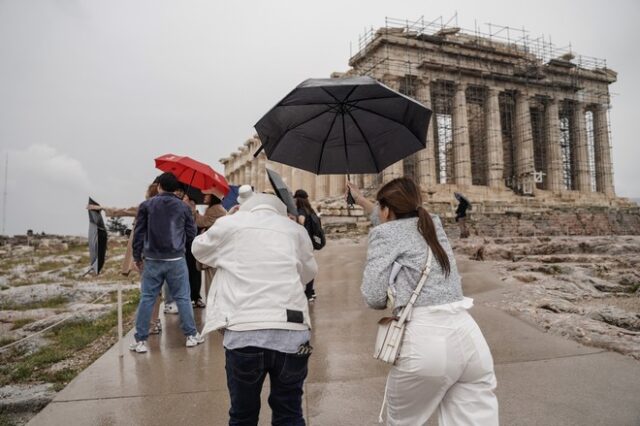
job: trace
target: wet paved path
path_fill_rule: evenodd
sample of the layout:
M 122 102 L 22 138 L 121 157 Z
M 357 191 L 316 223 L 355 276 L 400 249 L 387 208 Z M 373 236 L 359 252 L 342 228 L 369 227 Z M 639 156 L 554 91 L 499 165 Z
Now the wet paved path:
M 525 322 L 482 304 L 498 298 L 501 290 L 498 280 L 483 263 L 460 261 L 466 294 L 477 301 L 472 313 L 480 325 L 491 347 L 496 365 L 501 425 L 640 425 L 640 362 L 621 355 L 583 346 L 577 343 L 541 332 Z M 188 350 L 178 329 L 178 316 L 168 316 L 162 336 L 150 338 L 150 352 L 142 355 L 127 353 L 121 359 L 116 345 L 70 383 L 29 425 L 151 425 L 175 425 L 190 426 L 227 424 L 228 400 L 224 370 L 224 355 L 219 334 L 211 333 L 204 344 Z M 376 425 L 387 368 L 371 358 L 376 321 L 382 312 L 365 309 L 359 293 L 360 280 L 365 251 L 363 243 L 330 241 L 326 248 L 316 254 L 321 269 L 316 285 L 319 298 L 312 308 L 315 353 L 311 356 L 309 377 L 306 382 L 304 408 L 308 425 Z M 265 385 L 260 425 L 270 425 L 270 412 L 267 402 L 268 379 Z M 132 332 L 127 335 L 127 344 L 132 338 Z

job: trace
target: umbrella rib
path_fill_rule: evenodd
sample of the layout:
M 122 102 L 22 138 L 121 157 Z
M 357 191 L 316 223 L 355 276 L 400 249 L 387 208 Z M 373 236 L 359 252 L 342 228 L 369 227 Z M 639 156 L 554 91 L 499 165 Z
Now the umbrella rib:
M 339 100 L 336 96 L 329 92 L 325 87 L 321 87 L 323 91 L 324 91 L 330 96 L 335 99 L 335 101 L 339 103 L 340 104 L 344 104 L 348 100 L 351 95 L 356 89 L 359 86 L 355 85 L 354 85 L 350 91 L 347 94 L 343 100 Z
M 334 116 L 333 120 L 330 127 L 322 143 L 319 159 L 317 164 L 316 173 L 317 174 L 319 174 L 320 169 L 325 145 L 329 137 L 334 126 L 335 122 L 337 118 L 337 112 Z
M 352 107 L 378 116 L 386 119 L 402 126 L 408 129 L 411 134 L 419 141 L 420 141 L 420 136 L 416 135 L 402 122 L 372 110 L 355 105 Z
M 357 99 L 351 99 L 348 101 L 353 102 L 357 102 L 374 100 L 391 99 L 395 99 L 399 97 L 396 95 L 393 96 L 388 96 L 376 97 L 372 97 Z
M 370 153 L 375 166 L 377 171 L 379 172 L 381 171 L 377 160 L 370 144 L 370 143 L 363 130 L 349 110 L 348 112 L 347 112 L 354 123 L 359 132 L 363 138 Z
M 274 148 L 274 152 L 280 142 L 290 131 L 295 129 L 317 118 L 326 113 L 331 111 L 332 107 L 327 109 L 294 126 L 290 128 L 287 128 L 283 134 L 279 137 L 277 141 L 273 142 Z
M 325 87 L 321 87 L 321 89 L 335 100 L 336 102 L 341 103 L 341 101 L 335 96 L 327 90 L 326 89 Z
M 347 140 L 346 133 L 345 118 L 345 114 L 341 114 L 342 128 L 344 146 L 345 156 L 347 174 L 347 178 L 350 180 L 349 160 L 348 155 Z

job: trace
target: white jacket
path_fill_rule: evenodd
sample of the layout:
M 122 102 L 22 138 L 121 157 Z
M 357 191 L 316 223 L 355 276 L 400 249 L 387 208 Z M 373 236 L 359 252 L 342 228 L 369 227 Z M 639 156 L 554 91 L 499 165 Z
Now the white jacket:
M 192 245 L 192 253 L 197 260 L 217 269 L 208 295 L 204 333 L 223 328 L 238 331 L 269 329 L 305 330 L 311 328 L 307 301 L 304 291 L 304 285 L 315 277 L 317 268 L 312 245 L 305 228 L 286 216 L 286 207 L 274 195 L 256 194 L 235 214 L 219 218 L 207 232 L 195 238 Z

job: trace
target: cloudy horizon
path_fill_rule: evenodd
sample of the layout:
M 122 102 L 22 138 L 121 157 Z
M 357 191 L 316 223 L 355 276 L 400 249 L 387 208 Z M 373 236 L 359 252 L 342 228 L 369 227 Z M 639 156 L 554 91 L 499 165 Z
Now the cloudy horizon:
M 640 4 L 632 1 L 617 1 L 615 7 L 596 1 L 582 2 L 579 7 L 565 2 L 545 1 L 520 5 L 515 12 L 508 1 L 481 2 L 466 1 L 443 5 L 421 1 L 387 2 L 379 1 L 323 2 L 321 7 L 303 1 L 231 2 L 148 0 L 98 2 L 78 0 L 0 0 L 0 58 L 3 71 L 0 78 L 0 192 L 5 188 L 5 160 L 8 156 L 7 197 L 4 234 L 24 234 L 27 229 L 54 234 L 86 235 L 88 225 L 85 207 L 88 196 L 109 207 L 128 207 L 140 203 L 148 183 L 159 173 L 153 166 L 153 158 L 168 152 L 192 156 L 223 172 L 219 159 L 228 155 L 255 133 L 252 126 L 272 105 L 302 80 L 311 77 L 327 77 L 334 71 L 347 71 L 350 48 L 365 27 L 383 27 L 385 16 L 406 19 L 450 17 L 457 11 L 460 26 L 467 28 L 488 22 L 526 29 L 533 35 L 550 34 L 555 45 L 569 45 L 579 54 L 607 59 L 608 66 L 618 72 L 618 81 L 610 86 L 612 97 L 611 121 L 615 186 L 618 196 L 640 198 L 640 168 L 635 164 L 640 155 L 640 145 L 635 142 L 635 101 L 640 98 L 640 84 L 635 77 L 640 61 L 635 52 L 634 26 L 640 17 Z

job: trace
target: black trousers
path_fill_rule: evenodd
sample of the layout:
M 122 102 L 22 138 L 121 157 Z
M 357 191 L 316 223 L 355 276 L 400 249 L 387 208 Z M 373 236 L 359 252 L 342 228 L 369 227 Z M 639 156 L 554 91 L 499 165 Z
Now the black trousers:
M 261 401 L 261 391 L 265 378 L 269 374 L 270 390 L 268 402 L 272 410 L 272 426 L 305 426 L 302 408 L 302 399 L 304 382 L 308 372 L 308 363 L 309 355 L 288 354 L 272 350 L 254 347 L 247 347 L 234 350 L 225 349 L 226 363 L 227 383 L 231 401 L 229 426 L 254 426 L 258 424 Z
M 201 286 L 201 271 L 198 270 L 196 266 L 196 260 L 193 255 L 190 248 L 186 252 L 186 259 L 188 270 L 190 289 L 190 296 L 192 301 L 196 301 L 201 298 L 200 292 Z

